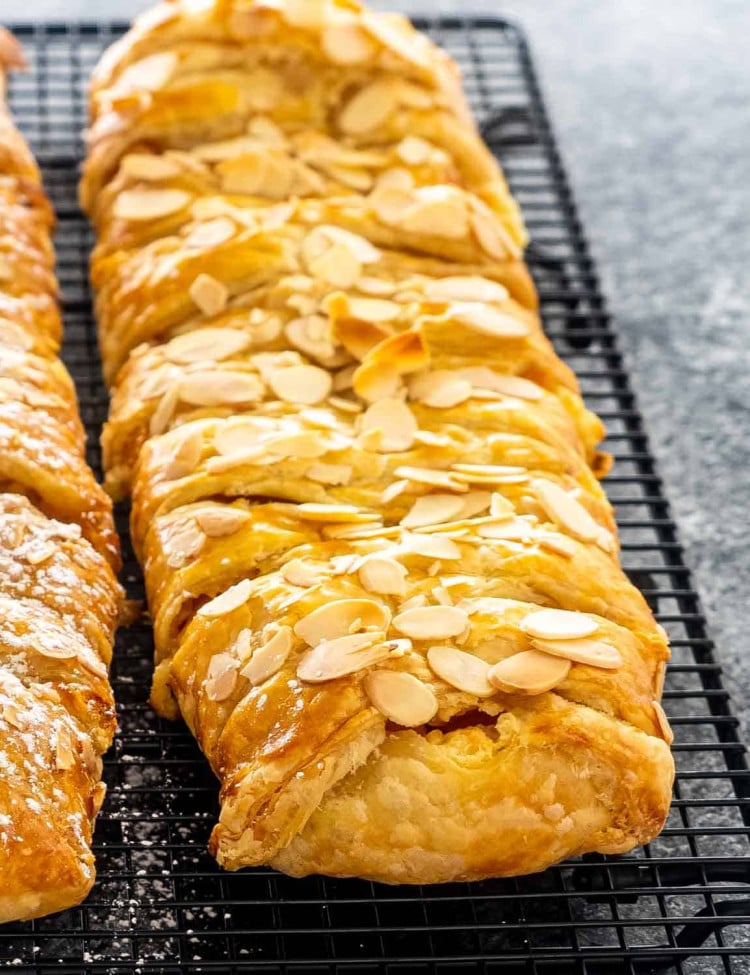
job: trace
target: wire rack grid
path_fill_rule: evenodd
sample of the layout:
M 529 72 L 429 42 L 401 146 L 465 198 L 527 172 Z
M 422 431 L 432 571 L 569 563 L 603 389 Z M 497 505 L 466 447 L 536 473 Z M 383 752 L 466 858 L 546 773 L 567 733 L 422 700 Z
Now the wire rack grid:
M 624 858 L 585 857 L 527 878 L 431 888 L 378 886 L 367 882 L 287 878 L 264 868 L 233 875 L 221 873 L 204 849 L 216 809 L 216 785 L 185 727 L 161 722 L 146 705 L 152 647 L 145 623 L 120 633 L 114 672 L 120 730 L 105 766 L 109 792 L 96 832 L 99 883 L 85 905 L 54 917 L 0 929 L 0 969 L 44 975 L 62 972 L 83 975 L 238 973 L 357 975 L 414 973 L 536 975 L 750 975 L 750 776 L 731 707 L 649 447 L 538 87 L 526 42 L 518 28 L 500 19 L 439 17 L 417 21 L 459 61 L 467 90 L 489 145 L 500 157 L 534 239 L 529 254 L 541 295 L 545 325 L 562 356 L 578 372 L 588 403 L 604 417 L 617 466 L 606 484 L 619 516 L 624 565 L 672 636 L 673 654 L 664 701 L 675 730 L 678 773 L 670 819 L 660 839 Z M 91 236 L 75 201 L 87 78 L 99 55 L 126 27 L 117 23 L 61 23 L 15 28 L 29 55 L 30 72 L 12 79 L 11 104 L 39 159 L 59 220 L 57 243 L 66 325 L 65 357 L 78 386 L 83 417 L 90 432 L 90 462 L 98 469 L 98 432 L 108 405 L 100 377 L 86 272 Z M 140 574 L 127 544 L 127 511 L 118 512 L 126 550 L 125 583 L 135 599 L 143 595 Z

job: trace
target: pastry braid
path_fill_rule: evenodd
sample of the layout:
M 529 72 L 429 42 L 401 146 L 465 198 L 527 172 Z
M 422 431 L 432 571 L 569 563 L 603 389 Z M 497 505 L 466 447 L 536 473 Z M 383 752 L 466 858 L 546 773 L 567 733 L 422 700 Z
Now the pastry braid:
M 33 158 L 8 115 L 4 100 L 4 69 L 22 65 L 21 51 L 11 36 L 0 29 L 0 619 L 0 879 L 0 922 L 34 917 L 73 906 L 86 896 L 94 880 L 94 861 L 90 846 L 93 823 L 104 796 L 101 756 L 110 745 L 115 726 L 114 704 L 107 674 L 121 593 L 113 571 L 118 566 L 118 549 L 109 502 L 84 460 L 84 437 L 72 381 L 56 355 L 61 332 L 51 239 L 52 217 Z
M 221 813 L 210 847 L 227 869 L 266 863 L 296 876 L 316 872 L 412 884 L 534 872 L 572 853 L 625 851 L 657 834 L 667 814 L 673 770 L 669 727 L 658 702 L 668 647 L 666 636 L 619 566 L 613 514 L 598 481 L 609 461 L 597 451 L 603 424 L 584 407 L 575 377 L 555 354 L 540 325 L 533 286 L 521 255 L 526 233 L 499 168 L 479 137 L 465 105 L 454 63 L 398 15 L 369 12 L 353 0 L 212 0 L 161 3 L 105 54 L 93 77 L 89 147 L 80 194 L 99 235 L 91 263 L 104 364 L 114 395 L 103 440 L 108 486 L 117 497 L 132 494 L 132 536 L 145 574 L 156 639 L 155 708 L 187 721 L 221 782 Z

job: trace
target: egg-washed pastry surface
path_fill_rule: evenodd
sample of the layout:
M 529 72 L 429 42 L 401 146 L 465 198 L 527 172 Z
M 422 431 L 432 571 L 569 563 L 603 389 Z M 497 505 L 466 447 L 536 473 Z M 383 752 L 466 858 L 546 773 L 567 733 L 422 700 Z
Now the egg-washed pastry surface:
M 95 867 L 90 845 L 94 822 L 104 796 L 101 756 L 111 743 L 116 721 L 108 670 L 121 594 L 114 572 L 120 563 L 109 499 L 96 482 L 84 459 L 85 440 L 72 381 L 57 355 L 61 331 L 51 238 L 52 216 L 33 158 L 5 107 L 5 69 L 22 66 L 22 53 L 10 34 L 0 31 L 0 619 L 0 922 L 31 918 L 70 907 L 82 901 L 94 883 Z
M 599 481 L 610 461 L 596 449 L 605 431 L 541 329 L 533 283 L 523 259 L 525 231 L 500 169 L 476 132 L 452 61 L 398 15 L 374 13 L 349 0 L 162 2 L 106 53 L 94 74 L 82 200 L 98 232 L 91 268 L 105 371 L 113 401 L 103 440 L 108 489 L 117 497 L 132 495 L 132 536 L 144 572 L 155 630 L 156 666 L 152 700 L 159 713 L 186 719 L 221 783 L 221 813 L 210 847 L 227 869 L 266 863 L 293 875 L 322 873 L 412 884 L 534 872 L 564 857 L 592 851 L 621 853 L 658 834 L 668 810 L 673 772 L 671 732 L 659 702 L 668 650 L 666 635 L 620 567 L 614 518 Z

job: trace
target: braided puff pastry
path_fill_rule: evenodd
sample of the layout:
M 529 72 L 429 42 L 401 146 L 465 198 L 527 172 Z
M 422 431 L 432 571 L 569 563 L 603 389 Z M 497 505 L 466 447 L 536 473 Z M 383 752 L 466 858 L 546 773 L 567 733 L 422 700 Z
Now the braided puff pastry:
M 56 355 L 60 332 L 50 235 L 52 219 L 33 159 L 2 105 L 0 112 L 0 619 L 0 838 L 0 922 L 29 918 L 70 907 L 85 898 L 95 878 L 90 844 L 93 824 L 104 796 L 101 756 L 109 746 L 115 729 L 115 712 L 107 673 L 121 594 L 113 570 L 119 562 L 109 500 L 96 483 L 84 459 L 85 440 L 72 381 Z M 21 64 L 20 52 L 10 35 L 0 31 L 0 58 L 5 67 Z
M 526 237 L 499 169 L 477 136 L 448 58 L 397 16 L 371 13 L 350 0 L 211 0 L 160 4 L 106 54 L 93 79 L 90 140 L 81 196 L 99 233 L 92 264 L 104 363 L 114 396 L 103 443 L 109 490 L 132 495 L 132 536 L 144 570 L 155 630 L 156 664 L 152 701 L 161 714 L 186 719 L 221 782 L 221 813 L 210 847 L 228 869 L 267 863 L 296 876 L 316 872 L 414 884 L 524 873 L 586 851 L 621 852 L 656 835 L 667 813 L 673 772 L 669 727 L 658 702 L 668 650 L 666 636 L 620 568 L 614 516 L 598 481 L 610 463 L 596 448 L 605 431 L 543 333 L 521 248 Z

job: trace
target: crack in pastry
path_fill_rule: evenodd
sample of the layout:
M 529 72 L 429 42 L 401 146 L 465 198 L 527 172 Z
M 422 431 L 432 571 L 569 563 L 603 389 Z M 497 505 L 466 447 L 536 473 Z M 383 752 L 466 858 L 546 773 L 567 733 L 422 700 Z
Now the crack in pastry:
M 502 173 L 477 134 L 452 61 L 398 15 L 373 13 L 352 0 L 209 0 L 159 4 L 105 54 L 93 77 L 88 151 L 80 195 L 98 234 L 91 269 L 105 373 L 114 395 L 103 443 L 108 488 L 117 497 L 132 495 L 131 536 L 145 576 L 157 647 L 152 702 L 161 714 L 185 718 L 221 783 L 221 814 L 209 847 L 227 869 L 267 863 L 296 876 L 317 872 L 410 883 L 462 880 L 537 870 L 569 854 L 625 851 L 657 834 L 667 813 L 673 771 L 669 726 L 658 703 L 669 644 L 642 597 L 621 572 L 613 513 L 599 482 L 610 462 L 598 449 L 604 426 L 583 404 L 576 378 L 556 355 L 538 319 L 536 294 L 521 252 L 527 237 Z

